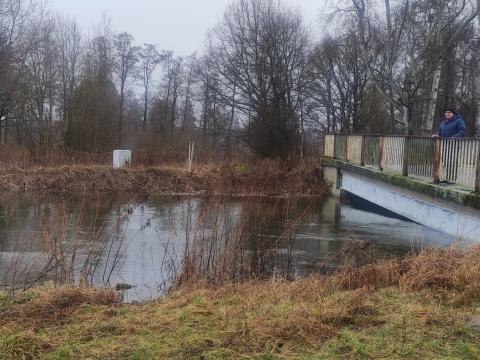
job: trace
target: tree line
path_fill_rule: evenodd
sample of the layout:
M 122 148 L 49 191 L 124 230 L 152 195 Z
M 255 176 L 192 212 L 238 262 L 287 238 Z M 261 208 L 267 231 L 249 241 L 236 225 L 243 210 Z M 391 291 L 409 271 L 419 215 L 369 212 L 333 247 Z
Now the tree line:
M 0 0 L 0 144 L 22 146 L 39 155 L 46 147 L 69 151 L 103 152 L 118 147 L 183 148 L 186 141 L 197 139 L 199 146 L 215 150 L 249 149 L 262 156 L 285 158 L 294 153 L 302 153 L 308 144 L 328 132 L 362 133 L 429 134 L 436 126 L 445 106 L 455 105 L 467 121 L 470 135 L 480 132 L 480 71 L 479 0 L 450 0 L 346 1 L 333 11 L 322 14 L 322 22 L 312 30 L 308 29 L 299 10 L 275 0 L 235 0 L 226 9 L 223 16 L 207 37 L 207 47 L 185 58 L 151 43 L 138 47 L 133 36 L 125 32 L 114 33 L 105 19 L 91 37 L 84 34 L 75 20 L 53 13 L 44 3 L 33 0 Z

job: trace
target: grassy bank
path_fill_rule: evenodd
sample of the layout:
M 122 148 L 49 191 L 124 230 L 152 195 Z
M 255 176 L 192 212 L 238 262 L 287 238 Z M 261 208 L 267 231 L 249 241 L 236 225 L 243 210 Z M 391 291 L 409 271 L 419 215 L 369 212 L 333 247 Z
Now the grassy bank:
M 292 282 L 275 279 L 267 281 L 251 281 L 234 284 L 228 282 L 216 287 L 200 283 L 177 289 L 164 299 L 141 305 L 121 305 L 119 297 L 110 291 L 78 288 L 57 288 L 46 286 L 15 295 L 2 295 L 0 303 L 0 357 L 7 359 L 29 358 L 64 359 L 164 359 L 226 359 L 247 358 L 268 359 L 281 358 L 304 359 L 435 358 L 480 359 L 480 334 L 468 325 L 469 318 L 480 311 L 480 247 L 462 251 L 453 249 L 427 250 L 414 257 L 366 266 L 359 269 L 344 269 L 329 277 L 313 277 Z
M 193 173 L 188 173 L 185 167 L 168 165 L 153 167 L 140 166 L 127 169 L 113 169 L 109 166 L 89 165 L 68 165 L 53 167 L 6 168 L 0 169 L 0 191 L 14 191 L 44 193 L 87 194 L 104 193 L 109 192 L 147 194 L 151 195 L 160 194 L 185 193 L 193 194 L 198 193 L 242 195 L 281 195 L 287 193 L 294 195 L 326 195 L 326 189 L 317 171 L 313 167 L 299 164 L 293 168 L 274 161 L 264 160 L 259 162 L 218 165 L 199 165 L 195 167 Z

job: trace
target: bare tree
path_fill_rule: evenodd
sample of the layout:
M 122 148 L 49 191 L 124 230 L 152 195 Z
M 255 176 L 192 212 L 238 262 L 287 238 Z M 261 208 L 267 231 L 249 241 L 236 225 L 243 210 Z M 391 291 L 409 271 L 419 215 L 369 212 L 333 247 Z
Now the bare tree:
M 312 54 L 309 68 L 308 97 L 308 102 L 310 110 L 305 112 L 311 116 L 311 110 L 315 109 L 322 112 L 327 121 L 327 131 L 355 132 L 367 128 L 361 116 L 361 109 L 365 95 L 368 89 L 368 70 L 363 61 L 358 61 L 361 56 L 361 50 L 357 33 L 352 29 L 340 39 L 327 38 L 318 46 Z M 377 131 L 383 131 L 383 128 L 377 128 Z
M 35 40 L 32 47 L 30 48 L 23 64 L 26 72 L 23 78 L 24 84 L 27 85 L 23 88 L 24 96 L 24 101 L 23 105 L 29 122 L 25 124 L 26 135 L 26 139 L 32 151 L 38 146 L 52 145 L 52 131 L 54 110 L 56 94 L 56 86 L 58 71 L 56 64 L 57 54 L 57 48 L 55 40 L 55 35 L 56 27 L 54 18 L 49 15 L 43 8 L 29 26 L 29 30 Z
M 396 13 L 390 26 L 387 16 L 387 53 L 372 60 L 370 56 L 372 49 L 381 45 L 381 37 L 375 35 L 380 25 L 374 23 L 374 8 L 367 8 L 367 3 L 363 0 L 351 0 L 356 15 L 360 38 L 363 49 L 362 55 L 363 59 L 368 66 L 370 77 L 373 82 L 386 101 L 398 109 L 400 114 L 404 113 L 403 120 L 395 120 L 395 124 L 402 124 L 410 133 L 421 130 L 430 132 L 433 122 L 433 115 L 437 101 L 438 84 L 441 74 L 441 66 L 450 54 L 454 43 L 472 20 L 467 0 L 462 0 L 451 2 L 441 0 L 435 1 L 433 8 L 431 2 L 420 0 L 408 0 L 396 7 Z M 444 10 L 448 5 L 448 12 L 446 16 Z M 388 16 L 389 4 L 386 3 Z
M 195 80 L 199 87 L 198 94 L 198 100 L 201 102 L 202 106 L 201 124 L 203 131 L 203 139 L 204 145 L 206 142 L 207 133 L 209 121 L 209 109 L 211 102 L 213 90 L 213 78 L 214 76 L 212 66 L 212 58 L 208 55 L 201 58 L 196 64 L 194 75 L 195 76 Z
M 164 75 L 163 88 L 165 92 L 165 100 L 164 121 L 169 123 L 170 134 L 173 134 L 175 126 L 177 105 L 180 89 L 182 82 L 183 58 L 174 56 L 172 52 L 166 52 L 163 58 Z
M 107 31 L 103 31 L 101 35 L 96 37 L 87 43 L 82 66 L 80 80 L 73 93 L 71 105 L 71 123 L 69 135 L 66 140 L 68 148 L 87 151 L 102 151 L 118 144 L 116 135 L 119 113 L 119 97 L 113 81 L 112 66 L 112 48 L 110 38 Z
M 385 8 L 387 29 L 386 38 L 386 62 L 388 86 L 387 89 L 390 100 L 394 96 L 392 83 L 393 79 L 393 55 L 394 57 L 392 46 L 393 48 L 393 31 L 391 11 L 390 0 L 385 0 Z M 389 127 L 391 131 L 395 129 L 395 107 L 392 101 L 389 101 Z
M 30 25 L 32 18 L 37 17 L 42 8 L 32 1 L 28 0 L 2 0 L 0 3 L 0 143 L 2 140 L 2 130 L 4 134 L 4 142 L 7 143 L 8 134 L 11 127 L 15 126 L 17 130 L 17 140 L 21 141 L 20 127 L 24 125 L 26 117 L 23 111 L 20 100 L 23 96 L 23 85 L 21 79 L 25 73 L 25 67 L 21 66 L 25 61 L 25 58 L 36 40 L 35 33 L 29 32 Z
M 185 85 L 184 102 L 182 120 L 181 131 L 182 129 L 182 133 L 187 125 L 187 119 L 188 113 L 192 111 L 191 106 L 192 90 L 192 86 L 194 82 L 194 73 L 197 59 L 196 58 L 196 54 L 193 54 L 186 59 L 186 70 L 187 72 Z
M 172 136 L 175 128 L 177 104 L 179 96 L 179 92 L 181 87 L 182 81 L 183 62 L 183 58 L 178 57 L 173 60 L 170 70 L 169 75 L 171 78 L 171 83 L 170 81 L 171 86 L 172 102 L 170 108 L 171 109 L 170 114 L 170 133 Z
M 62 119 L 63 129 L 62 133 L 64 146 L 68 143 L 68 139 L 71 137 L 72 117 L 72 110 L 71 105 L 74 92 L 79 83 L 80 77 L 80 64 L 82 53 L 82 36 L 75 20 L 67 20 L 63 18 L 57 18 L 57 34 L 56 32 L 59 55 L 58 61 L 59 75 L 59 88 L 58 92 L 60 109 Z
M 476 5 L 477 26 L 476 27 L 477 36 L 474 60 L 473 76 L 474 82 L 474 105 L 476 120 L 476 135 L 480 137 L 480 0 L 477 0 Z
M 134 40 L 133 36 L 125 32 L 123 32 L 114 36 L 114 41 L 113 41 L 115 52 L 114 71 L 118 78 L 119 82 L 120 96 L 118 130 L 118 146 L 122 145 L 123 123 L 124 111 L 125 93 L 127 82 L 131 76 L 133 76 L 135 72 L 135 65 L 137 64 L 139 55 L 139 47 L 133 45 Z
M 246 139 L 255 151 L 262 155 L 286 157 L 297 146 L 299 131 L 299 108 L 305 76 L 309 39 L 301 17 L 298 11 L 287 8 L 272 0 L 238 0 L 228 8 L 221 22 L 214 30 L 211 47 L 211 51 L 215 70 L 221 77 L 222 86 L 231 94 L 236 93 L 235 101 L 237 108 L 246 115 L 250 112 L 254 114 L 250 126 L 250 131 Z
M 140 54 L 141 64 L 142 76 L 144 91 L 144 96 L 143 117 L 142 128 L 144 132 L 148 121 L 148 117 L 149 97 L 152 77 L 157 67 L 160 63 L 162 59 L 160 52 L 157 49 L 155 45 L 151 44 L 145 44 Z

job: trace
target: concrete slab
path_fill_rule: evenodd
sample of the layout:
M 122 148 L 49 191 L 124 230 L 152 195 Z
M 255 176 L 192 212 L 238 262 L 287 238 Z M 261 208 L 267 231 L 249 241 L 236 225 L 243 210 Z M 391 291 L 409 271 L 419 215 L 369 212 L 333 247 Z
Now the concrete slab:
M 480 242 L 480 210 L 467 207 L 454 202 L 434 197 L 387 183 L 346 170 L 342 170 L 341 185 L 341 189 L 363 198 L 375 204 L 421 224 L 454 236 L 460 239 L 465 239 L 471 241 Z
M 421 194 L 426 195 L 431 198 L 443 200 L 461 205 L 467 207 L 475 208 L 480 210 L 480 194 L 475 193 L 471 190 L 463 188 L 461 186 L 445 184 L 435 184 L 428 179 L 424 179 L 412 177 L 406 177 L 394 172 L 385 171 L 381 171 L 368 167 L 355 165 L 338 159 L 324 158 L 322 161 L 322 167 L 337 167 L 341 172 L 346 171 L 388 184 L 392 185 Z

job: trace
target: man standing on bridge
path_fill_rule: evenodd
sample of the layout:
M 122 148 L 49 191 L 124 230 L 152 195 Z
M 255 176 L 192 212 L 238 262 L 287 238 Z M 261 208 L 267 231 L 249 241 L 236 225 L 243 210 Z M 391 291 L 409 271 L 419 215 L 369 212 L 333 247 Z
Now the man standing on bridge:
M 460 138 L 465 136 L 466 126 L 464 121 L 462 117 L 456 112 L 454 107 L 447 107 L 445 110 L 445 114 L 441 121 L 441 122 L 436 134 L 433 135 L 433 137 Z
M 441 121 L 441 122 L 436 134 L 432 137 L 453 138 L 462 138 L 465 136 L 466 126 L 463 119 L 455 110 L 455 108 L 450 106 L 445 109 L 445 114 Z M 442 145 L 442 157 L 445 161 L 444 171 L 446 179 L 455 182 L 457 178 L 458 168 L 459 144 L 455 141 L 444 141 Z

